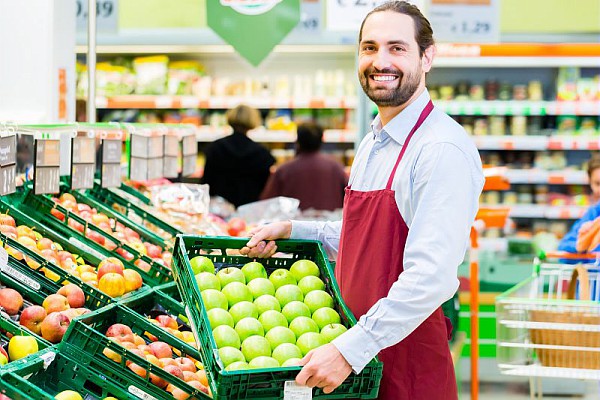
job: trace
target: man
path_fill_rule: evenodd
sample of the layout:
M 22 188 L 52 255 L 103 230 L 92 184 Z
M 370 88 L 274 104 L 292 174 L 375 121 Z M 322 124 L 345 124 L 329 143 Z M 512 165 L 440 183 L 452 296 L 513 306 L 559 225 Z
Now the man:
M 376 354 L 385 365 L 378 398 L 388 400 L 457 399 L 454 371 L 447 341 L 449 332 L 440 305 L 458 289 L 457 268 L 463 259 L 484 181 L 478 151 L 460 125 L 432 105 L 425 84 L 426 73 L 430 71 L 435 51 L 431 27 L 416 7 L 401 1 L 392 1 L 377 7 L 364 19 L 359 38 L 359 79 L 364 91 L 378 107 L 378 115 L 372 123 L 373 132 L 364 138 L 357 152 L 344 202 L 343 221 L 324 223 L 290 221 L 272 224 L 255 230 L 243 252 L 251 257 L 272 255 L 276 250 L 273 239 L 290 237 L 322 240 L 330 255 L 338 255 L 335 273 L 344 300 L 359 319 L 357 325 L 330 343 L 311 352 L 300 362 L 304 367 L 295 380 L 300 384 L 323 388 L 326 393 L 333 391 L 351 372 L 358 373 Z
M 315 123 L 303 123 L 297 127 L 297 154 L 295 158 L 281 166 L 270 177 L 262 194 L 261 199 L 271 198 L 279 196 L 291 197 L 300 200 L 299 209 L 333 210 L 341 208 L 343 204 L 344 190 L 348 181 L 343 165 L 332 158 L 321 153 L 320 150 L 322 143 L 323 129 Z

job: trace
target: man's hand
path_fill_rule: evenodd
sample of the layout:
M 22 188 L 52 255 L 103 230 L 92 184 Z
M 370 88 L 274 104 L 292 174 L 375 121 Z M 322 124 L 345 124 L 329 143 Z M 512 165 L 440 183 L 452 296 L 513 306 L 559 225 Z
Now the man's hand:
M 277 250 L 274 240 L 279 239 L 286 239 L 290 237 L 292 228 L 291 221 L 281 221 L 262 226 L 253 229 L 248 233 L 251 237 L 246 246 L 240 249 L 240 253 L 251 258 L 270 258 Z
M 329 394 L 341 384 L 352 372 L 352 368 L 336 347 L 330 343 L 311 351 L 301 360 L 300 365 L 304 366 L 300 373 L 296 376 L 296 383 L 305 386 L 322 388 L 325 394 Z

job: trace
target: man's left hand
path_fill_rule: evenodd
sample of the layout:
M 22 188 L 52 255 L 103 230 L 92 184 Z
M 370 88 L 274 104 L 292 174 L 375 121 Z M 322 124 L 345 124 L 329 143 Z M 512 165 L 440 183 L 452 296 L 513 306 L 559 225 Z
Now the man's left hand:
M 341 384 L 352 372 L 352 368 L 336 347 L 330 343 L 311 351 L 301 360 L 300 365 L 304 365 L 301 371 L 296 378 L 296 383 L 305 386 L 322 388 L 325 394 L 329 394 Z

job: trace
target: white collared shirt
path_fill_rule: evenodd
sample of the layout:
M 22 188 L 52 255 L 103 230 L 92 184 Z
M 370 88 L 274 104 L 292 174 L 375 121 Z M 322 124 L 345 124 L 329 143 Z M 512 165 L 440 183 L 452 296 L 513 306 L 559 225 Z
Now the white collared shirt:
M 380 351 L 401 341 L 413 331 L 445 301 L 453 296 L 458 287 L 457 269 L 464 258 L 471 228 L 478 208 L 478 201 L 484 182 L 480 157 L 472 140 L 460 125 L 442 111 L 434 108 L 421 127 L 415 132 L 399 165 L 392 183 L 398 208 L 409 229 L 404 255 L 403 272 L 392 286 L 387 297 L 380 299 L 364 316 L 357 316 L 358 324 L 333 341 L 335 345 L 357 373 Z M 353 191 L 370 191 L 384 189 L 404 142 L 430 97 L 426 89 L 418 98 L 382 128 L 379 116 L 372 123 L 373 132 L 363 139 L 358 149 L 351 172 L 350 183 Z M 312 239 L 322 241 L 330 258 L 335 258 L 338 252 L 342 221 L 327 222 L 292 221 L 292 238 Z

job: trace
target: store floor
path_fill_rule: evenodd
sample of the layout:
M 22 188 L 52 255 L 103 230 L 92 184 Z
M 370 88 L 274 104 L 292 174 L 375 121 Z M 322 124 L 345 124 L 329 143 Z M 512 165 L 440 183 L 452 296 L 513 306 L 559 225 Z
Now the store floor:
M 480 391 L 479 400 L 530 400 L 529 384 L 525 382 L 482 382 L 480 385 Z M 544 395 L 542 399 L 560 399 L 595 400 L 600 399 L 599 382 L 585 382 L 583 395 Z M 469 383 L 464 383 L 462 388 L 460 400 L 471 400 Z

